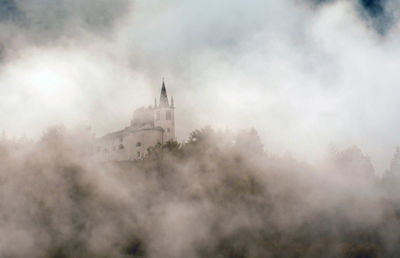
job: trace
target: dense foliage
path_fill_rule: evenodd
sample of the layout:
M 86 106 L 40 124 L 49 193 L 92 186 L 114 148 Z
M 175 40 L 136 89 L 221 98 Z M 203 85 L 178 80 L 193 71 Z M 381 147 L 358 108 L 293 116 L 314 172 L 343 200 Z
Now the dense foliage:
M 0 257 L 7 257 L 270 257 L 400 257 L 400 203 L 397 190 L 400 182 L 400 154 L 397 150 L 388 174 L 383 179 L 375 177 L 370 160 L 356 146 L 343 151 L 332 150 L 324 164 L 313 167 L 287 156 L 283 157 L 267 155 L 255 129 L 238 133 L 219 132 L 207 127 L 193 132 L 185 143 L 171 142 L 151 148 L 147 157 L 140 161 L 106 162 L 97 160 L 82 146 L 83 138 L 55 129 L 48 131 L 39 143 L 11 147 L 3 142 L 0 149 L 0 221 L 2 225 L 0 233 Z

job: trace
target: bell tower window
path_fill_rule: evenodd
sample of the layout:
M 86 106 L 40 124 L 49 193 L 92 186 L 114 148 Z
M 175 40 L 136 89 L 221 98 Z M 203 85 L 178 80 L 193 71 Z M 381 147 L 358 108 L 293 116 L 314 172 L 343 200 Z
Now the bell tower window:
M 171 120 L 172 114 L 171 116 L 171 111 L 167 111 L 166 114 L 166 120 Z

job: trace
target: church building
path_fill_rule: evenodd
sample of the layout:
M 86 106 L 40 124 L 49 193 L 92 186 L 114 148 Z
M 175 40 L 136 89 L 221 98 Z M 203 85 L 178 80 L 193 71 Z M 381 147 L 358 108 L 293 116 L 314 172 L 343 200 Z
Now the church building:
M 110 133 L 100 138 L 97 149 L 99 154 L 109 160 L 130 160 L 141 159 L 147 154 L 148 148 L 159 144 L 163 144 L 167 142 L 176 140 L 175 135 L 175 126 L 174 101 L 172 96 L 170 101 L 169 101 L 164 81 L 163 80 L 159 102 L 155 98 L 154 106 L 144 107 L 135 110 L 129 126 L 122 130 Z

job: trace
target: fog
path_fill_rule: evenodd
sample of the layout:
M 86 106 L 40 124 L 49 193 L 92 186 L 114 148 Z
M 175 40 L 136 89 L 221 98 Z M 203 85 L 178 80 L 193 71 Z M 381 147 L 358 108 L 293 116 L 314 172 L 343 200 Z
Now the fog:
M 237 132 L 216 131 L 208 127 L 193 132 L 185 145 L 172 142 L 151 149 L 148 157 L 139 161 L 111 162 L 100 159 L 91 151 L 95 140 L 88 130 L 69 131 L 62 127 L 48 129 L 38 142 L 1 142 L 0 195 L 0 256 L 5 257 L 295 257 L 361 257 L 395 257 L 399 252 L 398 243 L 400 228 L 398 213 L 400 201 L 398 196 L 400 152 L 393 158 L 391 169 L 383 180 L 376 177 L 370 159 L 356 147 L 339 150 L 332 149 L 319 166 L 312 166 L 288 156 L 282 157 L 264 152 L 264 147 L 254 129 Z
M 83 123 L 90 124 L 99 136 L 125 126 L 128 122 L 134 108 L 150 105 L 158 94 L 162 77 L 166 79 L 168 94 L 174 95 L 177 103 L 178 137 L 183 140 L 193 129 L 208 125 L 223 128 L 241 129 L 253 126 L 257 128 L 264 142 L 282 154 L 288 152 L 302 159 L 317 162 L 330 144 L 343 148 L 350 144 L 357 144 L 370 155 L 380 174 L 387 168 L 390 156 L 399 141 L 396 133 L 398 129 L 397 82 L 398 30 L 398 1 L 251 1 L 221 1 L 217 4 L 212 1 L 193 2 L 173 1 L 166 3 L 159 1 L 40 1 L 34 5 L 28 1 L 7 0 L 2 2 L 0 35 L 2 39 L 1 88 L 1 126 L 11 138 L 23 135 L 36 139 L 49 126 L 62 123 L 70 128 Z
M 372 230 L 379 243 L 376 248 L 386 254 L 395 254 L 398 233 L 397 202 L 393 189 L 379 178 L 388 170 L 396 174 L 392 159 L 399 142 L 398 65 L 400 54 L 399 2 L 395 0 L 345 0 L 219 1 L 132 1 L 2 0 L 0 4 L 0 128 L 6 133 L 2 143 L 1 234 L 0 255 L 12 257 L 42 257 L 60 252 L 67 256 L 123 256 L 127 242 L 138 242 L 148 257 L 204 257 L 211 255 L 229 256 L 224 250 L 244 249 L 248 257 L 283 255 L 256 243 L 266 231 L 279 232 L 271 237 L 281 249 L 291 246 L 303 226 L 308 239 L 315 239 L 310 228 L 316 223 L 315 233 L 329 235 L 318 246 L 329 246 L 332 257 L 344 250 L 338 240 L 355 238 L 358 233 Z M 190 152 L 190 146 L 181 151 L 187 155 L 178 163 L 169 151 L 162 161 L 149 159 L 139 164 L 104 163 L 85 153 L 94 139 L 74 133 L 87 126 L 96 137 L 127 127 L 135 108 L 151 105 L 159 92 L 164 77 L 169 96 L 175 96 L 177 142 L 185 142 L 193 131 L 210 125 L 220 136 Z M 249 152 L 237 154 L 232 135 L 250 128 L 256 128 L 265 153 L 255 157 Z M 236 196 L 237 189 L 231 191 L 230 176 L 246 182 L 254 180 L 262 191 L 244 188 L 245 201 Z M 249 242 L 235 235 L 240 231 L 255 238 Z M 216 157 L 204 155 L 206 149 L 215 149 Z M 49 130 L 55 126 L 62 129 L 59 133 Z M 229 207 L 218 207 L 226 199 Z

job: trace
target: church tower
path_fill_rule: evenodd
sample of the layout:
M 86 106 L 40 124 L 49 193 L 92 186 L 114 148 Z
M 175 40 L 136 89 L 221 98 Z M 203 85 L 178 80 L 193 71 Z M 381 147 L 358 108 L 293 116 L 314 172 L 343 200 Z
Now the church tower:
M 164 81 L 163 79 L 160 97 L 158 107 L 156 102 L 155 104 L 154 111 L 154 124 L 156 127 L 160 127 L 164 130 L 163 137 L 163 143 L 170 141 L 176 140 L 175 137 L 175 119 L 174 108 L 175 110 L 174 104 L 173 97 L 171 97 L 171 102 L 169 103 L 168 97 Z

